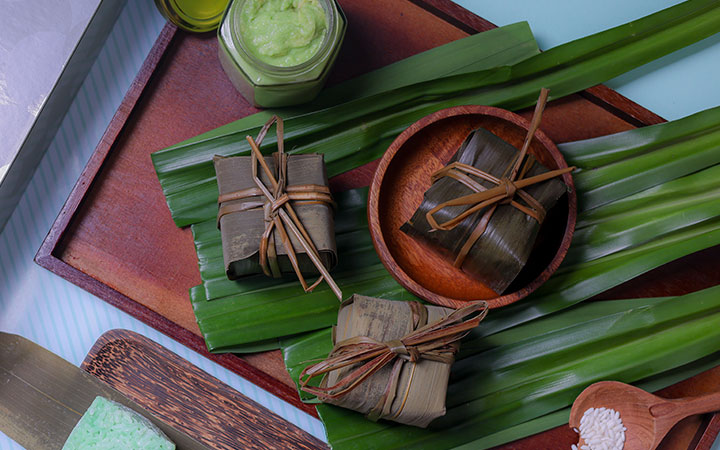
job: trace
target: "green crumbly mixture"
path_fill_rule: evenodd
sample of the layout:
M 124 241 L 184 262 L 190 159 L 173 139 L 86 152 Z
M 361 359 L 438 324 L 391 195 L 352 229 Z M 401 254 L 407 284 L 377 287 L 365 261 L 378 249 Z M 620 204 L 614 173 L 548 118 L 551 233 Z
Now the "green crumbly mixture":
M 328 31 L 328 25 L 325 11 L 317 0 L 247 0 L 242 7 L 240 29 L 246 45 L 257 58 L 270 65 L 284 67 L 294 66 L 307 61 L 318 51 Z
M 102 397 L 96 397 L 93 402 L 77 423 L 61 450 L 175 450 L 175 445 L 162 432 L 144 417 L 132 410 L 122 405 Z

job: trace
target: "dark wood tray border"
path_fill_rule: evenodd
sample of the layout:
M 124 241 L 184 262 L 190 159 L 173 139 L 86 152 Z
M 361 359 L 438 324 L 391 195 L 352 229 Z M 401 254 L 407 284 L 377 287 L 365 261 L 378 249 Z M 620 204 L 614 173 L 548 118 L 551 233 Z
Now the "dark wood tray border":
M 302 403 L 294 389 L 232 354 L 213 354 L 209 352 L 202 338 L 78 269 L 68 264 L 55 254 L 63 236 L 95 179 L 148 83 L 176 33 L 177 27 L 168 22 L 161 32 L 75 185 L 36 254 L 34 260 L 37 264 L 67 280 L 224 367 L 245 378 L 262 388 L 315 417 L 317 413 L 312 405 Z M 635 126 L 645 126 L 665 122 L 663 118 L 603 85 L 597 85 L 580 93 L 583 97 Z M 492 29 L 495 25 L 449 0 L 409 0 L 413 3 L 471 34 Z M 716 414 L 712 418 L 693 450 L 709 450 L 720 431 L 720 414 Z
M 143 92 L 176 33 L 177 27 L 168 23 L 161 32 L 116 112 L 50 230 L 45 238 L 34 259 L 36 263 L 89 292 L 226 368 L 251 381 L 260 387 L 312 415 L 318 417 L 314 407 L 301 402 L 295 390 L 273 377 L 231 354 L 213 354 L 208 351 L 203 339 L 172 321 L 63 261 L 55 252 L 63 236 L 98 174 Z

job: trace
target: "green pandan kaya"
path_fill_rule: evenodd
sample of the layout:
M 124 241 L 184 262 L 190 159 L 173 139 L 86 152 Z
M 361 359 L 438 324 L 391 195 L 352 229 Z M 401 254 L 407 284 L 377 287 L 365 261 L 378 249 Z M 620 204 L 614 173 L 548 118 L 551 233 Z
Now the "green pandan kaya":
M 244 4 L 240 13 L 240 31 L 247 46 L 259 60 L 271 65 L 285 67 L 297 65 L 310 59 L 318 50 L 327 33 L 328 23 L 323 6 L 316 0 L 247 0 Z
M 61 450 L 112 450 L 116 449 L 157 450 L 174 450 L 177 446 L 167 438 L 167 436 L 147 419 L 134 411 L 118 403 L 98 396 L 83 415 L 69 436 Z

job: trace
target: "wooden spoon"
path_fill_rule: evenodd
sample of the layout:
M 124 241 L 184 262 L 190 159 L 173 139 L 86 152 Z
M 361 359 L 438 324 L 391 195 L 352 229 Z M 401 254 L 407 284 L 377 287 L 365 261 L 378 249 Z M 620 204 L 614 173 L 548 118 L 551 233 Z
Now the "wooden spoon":
M 626 440 L 623 450 L 654 450 L 673 426 L 679 421 L 691 415 L 711 412 L 720 410 L 720 392 L 694 397 L 675 399 L 665 399 L 649 393 L 641 389 L 621 382 L 603 381 L 591 385 L 579 395 L 573 404 L 568 424 L 573 428 L 579 430 L 581 419 L 587 409 L 604 407 L 619 412 L 620 418 L 626 428 L 625 435 Z M 581 438 L 577 448 L 586 444 Z

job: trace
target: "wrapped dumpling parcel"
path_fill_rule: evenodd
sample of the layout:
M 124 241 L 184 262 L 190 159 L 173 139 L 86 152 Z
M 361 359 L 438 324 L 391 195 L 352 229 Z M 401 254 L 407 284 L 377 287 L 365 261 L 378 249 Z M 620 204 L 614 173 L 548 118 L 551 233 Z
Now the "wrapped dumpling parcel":
M 333 216 L 335 205 L 330 192 L 323 154 L 308 154 L 290 155 L 284 152 L 282 119 L 274 115 L 260 131 L 256 141 L 251 136 L 246 137 L 252 151 L 250 156 L 214 157 L 214 163 L 219 192 L 217 223 L 221 233 L 224 262 L 227 276 L 232 280 L 251 274 L 261 273 L 274 278 L 280 278 L 284 275 L 294 273 L 307 293 L 324 280 L 340 300 L 343 295 L 328 271 L 337 264 Z M 276 124 L 277 152 L 265 157 L 259 147 L 272 124 Z M 320 274 L 314 283 L 308 285 L 304 276 Z
M 433 175 L 433 183 L 424 195 L 423 201 L 413 215 L 400 229 L 410 236 L 425 242 L 453 262 L 454 266 L 478 279 L 499 295 L 503 294 L 528 261 L 540 227 L 547 213 L 568 189 L 559 176 L 573 168 L 550 171 L 531 156 L 524 158 L 518 165 L 517 179 L 509 176 L 521 154 L 515 147 L 489 131 L 481 128 L 470 133 L 448 164 Z M 478 202 L 466 204 L 458 204 L 462 200 L 487 193 L 492 194 Z M 536 178 L 542 179 L 522 188 L 523 182 Z
M 321 401 L 357 411 L 372 420 L 383 419 L 425 428 L 432 421 L 446 413 L 445 402 L 450 370 L 461 339 L 484 318 L 487 312 L 487 303 L 478 302 L 456 311 L 451 309 L 411 302 L 383 300 L 355 294 L 341 305 L 333 337 L 334 348 L 326 360 L 306 368 L 300 376 L 302 389 L 317 396 Z M 312 386 L 309 380 L 323 375 L 319 386 Z
M 222 238 L 223 257 L 228 278 L 237 279 L 247 275 L 263 273 L 259 258 L 261 240 L 266 228 L 267 206 L 270 202 L 265 198 L 252 178 L 252 156 L 223 157 L 215 156 L 214 162 L 220 197 L 220 213 L 218 223 Z M 317 249 L 323 265 L 329 269 L 337 263 L 337 252 L 335 242 L 333 210 L 330 202 L 291 200 L 293 207 Z M 307 186 L 323 186 L 327 189 L 328 183 L 323 154 L 287 155 L 287 194 Z M 272 275 L 290 274 L 295 273 L 288 257 L 288 250 L 283 244 L 279 231 L 276 227 L 272 232 L 268 250 L 271 255 L 269 262 Z M 307 275 L 315 275 L 319 273 L 306 252 L 295 237 L 288 233 L 302 272 Z M 265 162 L 275 174 L 278 170 L 278 157 L 266 155 Z M 263 172 L 259 172 L 260 180 L 267 186 L 271 186 L 271 182 Z

